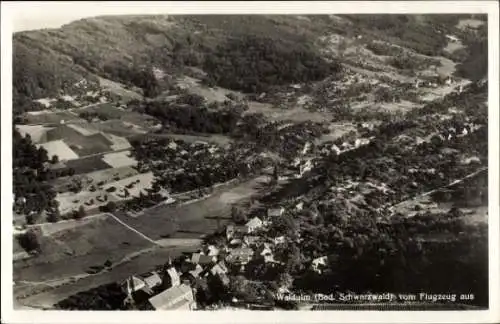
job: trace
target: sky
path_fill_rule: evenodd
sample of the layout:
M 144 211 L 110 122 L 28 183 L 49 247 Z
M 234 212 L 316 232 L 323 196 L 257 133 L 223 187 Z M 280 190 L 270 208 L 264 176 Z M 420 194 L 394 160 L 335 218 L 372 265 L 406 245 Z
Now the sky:
M 79 19 L 103 15 L 120 14 L 131 14 L 135 13 L 140 14 L 165 14 L 169 12 L 168 8 L 157 7 L 138 5 L 135 9 L 133 5 L 126 7 L 115 2 L 102 2 L 98 3 L 86 2 L 26 2 L 22 3 L 12 3 L 13 14 L 11 15 L 12 29 L 15 32 L 37 29 L 48 28 L 57 28 L 63 25 Z

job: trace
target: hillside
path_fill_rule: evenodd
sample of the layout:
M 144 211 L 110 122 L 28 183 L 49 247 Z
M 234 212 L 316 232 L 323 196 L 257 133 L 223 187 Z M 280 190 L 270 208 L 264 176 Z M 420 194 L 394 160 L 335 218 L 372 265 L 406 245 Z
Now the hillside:
M 13 40 L 14 64 L 14 87 L 15 111 L 32 110 L 29 102 L 33 99 L 56 96 L 61 89 L 70 93 L 72 85 L 83 78 L 94 80 L 101 77 L 142 88 L 147 96 L 153 97 L 169 87 L 170 78 L 181 75 L 192 75 L 192 70 L 185 67 L 199 67 L 206 75 L 203 81 L 210 85 L 216 85 L 249 93 L 258 93 L 272 90 L 274 86 L 320 80 L 328 76 L 340 73 L 339 49 L 334 58 L 324 59 L 323 50 L 326 45 L 322 40 L 327 35 L 336 34 L 346 38 L 365 36 L 363 41 L 377 40 L 408 48 L 423 55 L 442 55 L 446 41 L 445 33 L 450 32 L 462 35 L 469 35 L 468 39 L 474 45 L 471 51 L 475 58 L 471 59 L 466 51 L 459 60 L 474 65 L 484 65 L 485 60 L 478 59 L 478 49 L 484 49 L 485 36 L 470 38 L 470 31 L 461 31 L 456 27 L 459 20 L 465 18 L 457 15 L 430 17 L 396 15 L 318 16 L 220 16 L 107 16 L 80 20 L 66 25 L 60 28 L 16 33 Z M 155 79 L 151 71 L 153 67 L 164 72 L 166 76 L 160 80 Z M 464 68 L 465 72 L 484 73 L 485 69 Z

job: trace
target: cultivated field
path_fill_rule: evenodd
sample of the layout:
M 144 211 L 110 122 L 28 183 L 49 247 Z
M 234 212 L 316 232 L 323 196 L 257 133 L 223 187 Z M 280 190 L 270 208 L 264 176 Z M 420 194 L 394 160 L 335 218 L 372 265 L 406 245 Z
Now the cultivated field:
M 38 112 L 31 112 L 26 115 L 26 124 L 38 124 L 42 125 L 44 124 L 49 125 L 65 123 L 72 121 L 77 121 L 82 122 L 83 120 L 76 115 L 69 112 L 59 112 L 43 111 Z

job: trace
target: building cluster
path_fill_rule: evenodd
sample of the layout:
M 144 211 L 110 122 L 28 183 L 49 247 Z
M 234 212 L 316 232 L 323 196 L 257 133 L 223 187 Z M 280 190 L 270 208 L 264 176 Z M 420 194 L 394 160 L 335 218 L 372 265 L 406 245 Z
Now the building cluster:
M 200 287 L 200 281 L 207 283 L 208 289 L 215 287 L 227 292 L 231 282 L 230 276 L 243 273 L 250 262 L 259 262 L 272 267 L 282 265 L 274 256 L 276 246 L 286 243 L 287 239 L 284 235 L 271 234 L 266 230 L 276 218 L 284 216 L 286 210 L 282 207 L 270 208 L 260 217 L 253 217 L 243 225 L 228 224 L 221 236 L 221 241 L 217 245 L 207 244 L 197 251 L 192 253 L 186 253 L 181 257 L 173 261 L 169 261 L 160 271 L 155 271 L 140 275 L 131 276 L 121 284 L 123 292 L 127 295 L 124 301 L 131 309 L 152 310 L 193 310 L 201 307 L 197 299 Z

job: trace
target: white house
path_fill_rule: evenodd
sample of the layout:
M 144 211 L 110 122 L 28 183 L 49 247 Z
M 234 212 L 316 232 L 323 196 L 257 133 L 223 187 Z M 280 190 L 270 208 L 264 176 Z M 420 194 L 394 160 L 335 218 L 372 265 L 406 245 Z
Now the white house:
M 312 170 L 313 166 L 313 164 L 311 160 L 310 159 L 306 161 L 305 164 L 301 165 L 300 168 L 300 172 L 299 176 L 302 177 L 304 173 L 308 172 L 308 171 Z
M 310 149 L 311 144 L 312 143 L 308 142 L 304 145 L 304 147 L 301 153 L 302 153 L 302 155 L 308 154 L 307 153 Z
M 323 256 L 313 260 L 311 266 L 313 271 L 317 272 L 318 273 L 322 273 L 324 268 L 328 265 L 328 258 L 327 256 Z
M 273 238 L 273 243 L 276 245 L 280 244 L 284 244 L 285 242 L 285 236 L 280 236 Z
M 297 211 L 299 211 L 303 210 L 304 202 L 299 202 L 301 203 L 298 203 L 295 207 Z
M 337 145 L 333 144 L 331 147 L 331 151 L 335 151 L 337 155 L 340 154 L 341 150 L 340 149 Z
M 446 37 L 449 41 L 454 42 L 459 42 L 460 40 L 459 38 L 453 35 L 446 35 Z
M 245 228 L 247 233 L 251 233 L 257 230 L 263 226 L 263 223 L 261 219 L 257 217 L 254 217 L 245 224 Z

